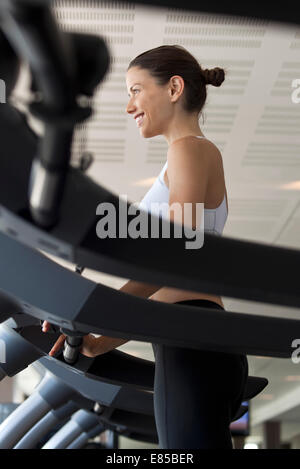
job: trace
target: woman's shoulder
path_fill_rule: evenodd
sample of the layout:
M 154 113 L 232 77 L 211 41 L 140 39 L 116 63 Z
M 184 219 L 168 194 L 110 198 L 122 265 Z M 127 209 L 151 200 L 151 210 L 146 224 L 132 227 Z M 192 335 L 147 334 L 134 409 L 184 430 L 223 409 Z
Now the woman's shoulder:
M 206 164 L 210 166 L 212 162 L 222 162 L 222 156 L 217 146 L 210 140 L 206 138 L 198 138 L 195 136 L 185 136 L 175 141 L 169 146 L 167 158 L 168 163 L 172 162 L 172 164 L 178 166 L 176 167 L 184 166 L 188 163 L 195 166 Z
M 221 156 L 220 150 L 218 148 L 215 143 L 214 143 L 206 137 L 202 138 L 198 138 L 197 136 L 188 135 L 190 136 L 185 136 L 175 140 L 168 148 L 168 153 L 176 148 L 177 149 L 183 148 L 181 149 L 197 148 L 213 153 L 217 154 Z

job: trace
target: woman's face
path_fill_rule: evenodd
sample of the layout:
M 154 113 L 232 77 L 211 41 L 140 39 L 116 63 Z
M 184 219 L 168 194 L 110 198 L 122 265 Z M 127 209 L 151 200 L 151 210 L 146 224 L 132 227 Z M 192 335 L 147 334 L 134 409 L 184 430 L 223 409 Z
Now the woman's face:
M 140 130 L 141 134 L 146 138 L 167 133 L 174 114 L 174 107 L 171 100 L 171 90 L 169 84 L 162 86 L 158 86 L 153 78 L 147 70 L 136 67 L 132 67 L 127 71 L 126 78 L 126 82 L 129 99 L 129 103 L 125 111 L 135 119 L 136 124 Z M 141 120 L 135 118 L 140 114 L 142 114 Z

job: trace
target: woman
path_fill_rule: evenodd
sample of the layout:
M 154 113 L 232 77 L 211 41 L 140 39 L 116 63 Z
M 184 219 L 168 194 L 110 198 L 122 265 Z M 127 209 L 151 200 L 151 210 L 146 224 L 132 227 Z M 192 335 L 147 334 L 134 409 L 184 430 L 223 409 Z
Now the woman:
M 140 203 L 151 211 L 151 202 L 179 203 L 182 207 L 185 202 L 192 203 L 192 228 L 196 226 L 196 203 L 204 203 L 204 231 L 221 235 L 228 215 L 227 195 L 221 154 L 216 146 L 203 135 L 199 125 L 199 115 L 206 102 L 206 85 L 220 86 L 224 80 L 224 69 L 203 70 L 194 57 L 182 46 L 162 46 L 150 50 L 136 57 L 129 65 L 125 79 L 130 99 L 126 110 L 135 120 L 141 136 L 146 139 L 163 134 L 168 144 L 167 161 L 154 184 Z M 153 344 L 156 365 L 155 370 L 154 395 L 155 419 L 161 448 L 233 448 L 229 427 L 232 418 L 242 402 L 242 397 L 248 374 L 248 364 L 246 356 L 180 348 Z M 140 283 L 130 280 L 119 290 L 138 296 L 158 301 L 217 309 L 225 309 L 220 296 Z M 82 353 L 91 357 L 105 353 L 127 342 L 126 340 L 102 336 L 98 338 L 89 335 L 84 338 Z M 53 356 L 61 347 L 65 338 L 63 334 L 49 352 Z M 171 210 L 168 215 L 171 220 L 182 223 L 182 218 L 177 219 Z M 50 326 L 45 322 L 44 331 Z

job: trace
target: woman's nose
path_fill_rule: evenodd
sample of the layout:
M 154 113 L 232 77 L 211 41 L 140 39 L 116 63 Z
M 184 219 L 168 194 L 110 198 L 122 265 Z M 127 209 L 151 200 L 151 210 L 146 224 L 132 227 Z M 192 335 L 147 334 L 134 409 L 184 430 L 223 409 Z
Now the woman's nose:
M 128 104 L 126 110 L 127 113 L 130 114 L 133 112 L 134 108 L 132 104 Z
M 135 107 L 132 101 L 132 99 L 130 99 L 127 106 L 126 111 L 129 115 L 130 114 L 133 112 L 134 112 Z

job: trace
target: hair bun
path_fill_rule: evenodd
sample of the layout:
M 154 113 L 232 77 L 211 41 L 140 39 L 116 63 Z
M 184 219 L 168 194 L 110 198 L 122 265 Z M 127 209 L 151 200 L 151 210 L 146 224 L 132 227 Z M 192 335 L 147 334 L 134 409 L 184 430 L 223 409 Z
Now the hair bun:
M 223 82 L 225 78 L 225 74 L 224 69 L 217 67 L 216 67 L 212 69 L 207 69 L 203 70 L 203 75 L 206 84 L 210 84 L 214 86 L 219 87 Z

